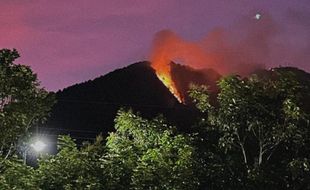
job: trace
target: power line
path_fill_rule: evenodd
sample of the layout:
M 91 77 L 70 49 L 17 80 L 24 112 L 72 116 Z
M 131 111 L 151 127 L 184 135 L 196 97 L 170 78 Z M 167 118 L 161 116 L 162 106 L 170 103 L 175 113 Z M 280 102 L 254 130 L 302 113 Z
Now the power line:
M 83 103 L 91 104 L 95 104 L 113 106 L 119 106 L 117 107 L 126 106 L 146 107 L 153 108 L 171 109 L 175 109 L 175 106 L 164 106 L 148 104 L 131 104 L 115 103 L 99 101 L 80 100 L 68 99 L 59 99 L 56 101 L 63 102 Z M 73 132 L 79 133 L 83 133 L 87 136 L 88 135 L 97 135 L 101 133 L 103 131 L 97 131 L 83 130 L 71 129 L 67 129 L 51 127 L 37 127 L 38 129 L 43 130 L 54 130 L 60 132 L 62 131 L 70 133 Z M 75 139 L 94 140 L 97 138 L 87 137 L 77 136 L 70 134 L 70 138 L 71 137 Z M 46 136 L 52 136 L 56 137 L 59 135 L 53 134 L 47 134 L 41 133 L 41 135 Z
M 102 105 L 119 106 L 128 106 L 145 107 L 158 108 L 171 109 L 175 109 L 175 106 L 164 106 L 148 104 L 140 104 L 128 103 L 115 103 L 99 101 L 80 100 L 68 99 L 57 99 L 57 101 L 62 102 L 66 102 L 81 103 L 98 104 Z
M 90 133 L 97 134 L 101 132 L 102 131 L 96 131 L 82 130 L 68 129 L 59 128 L 49 127 L 37 127 L 40 129 L 44 129 L 53 130 L 62 131 L 77 132 L 86 133 Z
M 83 137 L 79 136 L 69 135 L 71 138 L 76 139 L 92 140 L 95 140 L 97 138 L 93 137 Z M 58 137 L 59 135 L 48 134 L 44 134 L 43 136 Z

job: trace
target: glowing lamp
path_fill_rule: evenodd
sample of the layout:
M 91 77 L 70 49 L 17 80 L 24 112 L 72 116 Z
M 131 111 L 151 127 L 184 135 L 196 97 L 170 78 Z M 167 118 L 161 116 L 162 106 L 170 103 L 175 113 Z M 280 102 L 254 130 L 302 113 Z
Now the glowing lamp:
M 31 146 L 36 152 L 40 152 L 44 150 L 47 145 L 42 141 L 39 140 L 35 142 L 36 143 L 31 144 Z

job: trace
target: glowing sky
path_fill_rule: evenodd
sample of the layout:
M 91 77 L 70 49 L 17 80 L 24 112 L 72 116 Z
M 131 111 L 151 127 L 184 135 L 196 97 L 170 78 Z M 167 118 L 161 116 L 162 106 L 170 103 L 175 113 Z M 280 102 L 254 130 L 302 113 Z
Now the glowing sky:
M 254 16 L 258 13 L 268 12 L 280 26 L 281 30 L 285 31 L 285 37 L 287 44 L 300 53 L 300 57 L 291 58 L 288 51 L 281 55 L 288 63 L 269 63 L 269 66 L 286 65 L 297 66 L 310 71 L 310 31 L 310 5 L 309 0 L 255 0 L 143 0 L 5 0 L 0 0 L 0 48 L 17 48 L 21 55 L 18 63 L 30 65 L 34 71 L 38 73 L 39 78 L 43 86 L 50 90 L 57 90 L 75 83 L 85 81 L 131 63 L 147 59 L 152 40 L 155 33 L 163 29 L 169 29 L 186 39 L 194 41 L 202 38 L 212 29 L 217 26 L 227 27 L 234 23 L 239 19 L 249 15 Z

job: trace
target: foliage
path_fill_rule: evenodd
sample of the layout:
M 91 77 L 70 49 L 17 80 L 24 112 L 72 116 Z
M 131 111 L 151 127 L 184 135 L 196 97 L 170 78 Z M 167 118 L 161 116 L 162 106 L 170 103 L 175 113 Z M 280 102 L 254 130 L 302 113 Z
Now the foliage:
M 68 136 L 60 136 L 58 140 L 58 145 L 59 151 L 57 155 L 53 155 L 44 157 L 39 160 L 39 166 L 36 172 L 36 177 L 38 180 L 38 186 L 43 189 L 67 189 L 65 190 L 73 189 L 103 189 L 102 182 L 104 182 L 104 178 L 101 174 L 101 169 L 99 161 L 99 158 L 102 153 L 102 138 L 99 136 L 94 144 L 91 145 L 89 144 L 84 145 L 81 149 L 78 149 L 76 144 L 73 139 Z
M 237 76 L 229 76 L 223 79 L 219 82 L 220 92 L 218 96 L 218 101 L 219 107 L 210 107 L 209 103 L 205 104 L 207 95 L 203 96 L 206 92 L 206 87 L 201 87 L 195 86 L 192 90 L 190 94 L 202 112 L 208 111 L 208 117 L 202 125 L 218 133 L 217 148 L 214 152 L 215 158 L 209 162 L 209 167 L 219 166 L 219 170 L 229 171 L 230 175 L 222 175 L 222 181 L 230 186 L 235 186 L 239 183 L 243 188 L 250 184 L 249 188 L 265 187 L 281 187 L 286 188 L 296 182 L 289 171 L 296 165 L 301 165 L 293 160 L 302 158 L 306 155 L 303 152 L 309 133 L 308 115 L 303 109 L 301 100 L 303 88 L 290 72 L 275 72 L 273 78 L 265 78 L 254 75 L 245 80 Z M 214 178 L 218 178 L 218 171 L 213 174 Z M 206 139 L 210 138 L 208 133 Z M 295 184 L 295 188 L 299 185 Z
M 210 111 L 210 110 L 212 107 L 209 101 L 208 87 L 206 86 L 199 86 L 192 84 L 190 86 L 189 96 L 193 98 L 193 103 L 195 103 L 197 108 L 202 112 Z
M 167 125 L 161 116 L 150 121 L 142 118 L 131 111 L 119 110 L 115 125 L 116 131 L 110 134 L 107 138 L 106 144 L 103 143 L 103 138 L 99 135 L 94 143 L 85 143 L 82 147 L 78 148 L 76 143 L 68 136 L 60 136 L 58 142 L 59 152 L 55 155 L 43 155 L 39 161 L 38 168 L 35 169 L 15 162 L 6 168 L 0 179 L 3 183 L 3 187 L 21 189 L 62 189 L 66 190 L 71 189 L 197 189 L 199 184 L 196 172 L 198 166 L 196 161 L 196 157 L 195 149 L 192 145 L 192 138 L 186 135 L 177 134 L 174 128 Z
M 25 134 L 29 127 L 34 124 L 44 120 L 54 102 L 54 96 L 43 89 L 39 87 L 39 83 L 37 79 L 37 75 L 33 73 L 29 66 L 21 65 L 12 63 L 20 56 L 16 50 L 2 49 L 0 52 L 0 127 L 1 131 L 0 138 L 0 157 L 6 158 L 13 153 L 18 139 Z
M 33 168 L 29 166 L 27 166 L 20 161 L 15 159 L 5 160 L 3 162 L 2 168 L 4 171 L 0 176 L 0 189 L 13 189 L 22 190 L 26 189 L 31 190 L 36 190 L 37 188 L 35 174 L 35 172 Z
M 128 112 L 120 111 L 116 119 L 116 132 L 110 134 L 107 140 L 107 154 L 104 159 L 109 176 L 108 180 L 113 187 L 108 189 L 192 189 L 196 189 L 198 184 L 197 177 L 195 174 L 196 165 L 195 160 L 195 150 L 191 143 L 191 139 L 185 135 L 175 134 L 173 128 L 167 125 L 162 118 L 157 118 L 151 121 L 145 120 L 129 111 Z

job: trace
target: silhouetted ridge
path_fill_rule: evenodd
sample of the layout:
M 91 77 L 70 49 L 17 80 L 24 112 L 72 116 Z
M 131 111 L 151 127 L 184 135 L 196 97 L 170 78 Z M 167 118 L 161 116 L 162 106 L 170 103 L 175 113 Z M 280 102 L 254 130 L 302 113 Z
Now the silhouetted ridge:
M 177 100 L 157 77 L 149 62 L 139 62 L 114 71 L 95 79 L 68 87 L 56 94 L 58 101 L 52 110 L 51 117 L 45 125 L 50 128 L 53 128 L 55 134 L 68 133 L 75 137 L 93 137 L 100 132 L 105 135 L 114 130 L 114 120 L 116 113 L 121 107 L 130 108 L 141 113 L 142 117 L 152 118 L 161 114 L 172 124 L 177 126 L 181 130 L 185 132 L 191 131 L 192 124 L 200 113 L 193 107 L 187 94 L 190 83 L 208 85 L 211 92 L 211 101 L 215 102 L 218 91 L 216 84 L 221 76 L 215 71 L 211 69 L 207 69 L 197 70 L 190 67 L 172 63 L 172 77 L 178 89 L 184 98 L 186 105 L 180 104 Z M 291 72 L 296 75 L 301 84 L 310 87 L 310 74 L 295 68 L 276 68 L 275 70 L 281 70 Z M 255 73 L 261 76 L 271 77 L 274 70 L 261 70 Z M 305 98 L 305 106 L 309 109 L 309 103 L 310 95 Z M 92 131 L 91 135 L 87 133 L 76 132 L 74 131 Z
M 101 132 L 105 135 L 110 131 L 113 131 L 114 120 L 116 113 L 121 107 L 130 108 L 141 113 L 143 117 L 151 118 L 163 113 L 169 122 L 178 126 L 184 129 L 189 128 L 197 111 L 196 109 L 180 104 L 177 100 L 157 77 L 149 62 L 139 62 L 120 69 L 118 69 L 105 75 L 92 80 L 71 86 L 60 91 L 56 94 L 58 102 L 54 107 L 52 111 L 51 116 L 47 123 L 48 127 L 70 130 L 70 129 L 79 130 L 85 130 Z

